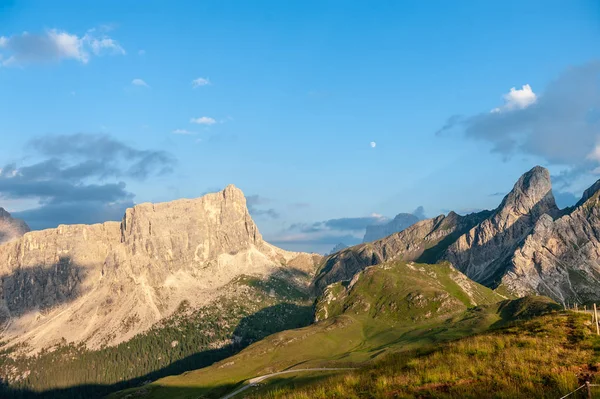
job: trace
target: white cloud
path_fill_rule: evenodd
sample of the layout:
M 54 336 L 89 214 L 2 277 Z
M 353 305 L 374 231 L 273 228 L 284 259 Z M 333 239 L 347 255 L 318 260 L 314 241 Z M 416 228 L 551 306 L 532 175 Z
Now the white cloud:
M 212 118 L 204 116 L 202 117 L 196 118 L 192 118 L 190 122 L 193 123 L 203 125 L 212 125 L 216 123 L 216 120 Z
M 596 169 L 600 162 L 600 127 L 600 61 L 595 60 L 581 65 L 569 67 L 555 79 L 547 83 L 544 91 L 536 96 L 535 104 L 505 112 L 483 112 L 465 116 L 457 115 L 451 116 L 436 134 L 443 135 L 457 133 L 468 139 L 485 142 L 491 146 L 491 151 L 500 155 L 506 160 L 514 156 L 533 156 L 541 162 L 566 168 L 559 174 L 553 177 L 553 185 L 561 191 L 571 190 L 572 182 L 583 175 Z M 534 96 L 529 95 L 530 103 Z
M 523 109 L 533 104 L 537 101 L 537 95 L 533 91 L 529 84 L 524 84 L 521 89 L 511 88 L 509 92 L 503 96 L 505 103 L 502 107 L 494 108 L 491 112 L 495 113 L 513 110 Z
M 183 135 L 191 135 L 195 134 L 195 132 L 189 131 L 185 129 L 176 129 L 172 131 L 172 134 Z
M 135 79 L 133 79 L 131 83 L 136 86 L 149 87 L 149 86 L 144 80 L 137 78 Z
M 210 80 L 207 78 L 197 78 L 192 81 L 192 87 L 195 88 L 201 87 L 203 86 L 210 85 Z
M 43 62 L 67 60 L 75 60 L 86 65 L 92 56 L 99 56 L 108 54 L 117 55 L 125 55 L 125 51 L 118 42 L 105 34 L 97 35 L 94 29 L 89 30 L 82 36 L 51 28 L 42 34 L 33 34 L 26 32 L 8 37 L 0 36 L 0 58 L 3 66 L 20 65 L 38 62 Z
M 114 54 L 126 55 L 126 51 L 114 40 L 108 37 L 95 38 L 86 33 L 82 40 L 89 45 L 95 55 L 100 55 L 107 52 Z
M 377 144 L 377 143 L 373 141 L 371 142 L 370 143 L 371 148 L 375 148 Z
M 596 145 L 592 152 L 587 155 L 586 159 L 592 160 L 593 161 L 600 162 L 600 144 L 598 145 Z

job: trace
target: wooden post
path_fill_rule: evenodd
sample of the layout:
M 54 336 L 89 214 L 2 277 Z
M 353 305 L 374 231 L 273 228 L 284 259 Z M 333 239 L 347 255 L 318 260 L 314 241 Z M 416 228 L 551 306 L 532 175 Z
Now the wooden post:
M 588 381 L 586 381 L 587 394 L 587 398 L 590 399 L 592 399 L 592 396 L 590 382 Z
M 597 308 L 595 302 L 594 304 L 594 311 L 595 321 L 597 333 L 597 335 L 600 335 L 600 329 L 598 319 Z

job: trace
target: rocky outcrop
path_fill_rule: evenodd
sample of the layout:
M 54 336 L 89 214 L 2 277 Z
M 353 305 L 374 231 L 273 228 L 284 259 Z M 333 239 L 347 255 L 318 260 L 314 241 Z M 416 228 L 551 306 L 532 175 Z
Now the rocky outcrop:
M 391 221 L 385 224 L 367 226 L 365 236 L 364 234 L 363 243 L 371 242 L 377 240 L 384 238 L 394 233 L 402 231 L 421 220 L 416 216 L 408 213 L 400 213 Z
M 448 260 L 469 277 L 482 284 L 493 287 L 497 285 L 509 267 L 510 259 L 515 250 L 532 231 L 535 225 L 542 215 L 548 214 L 551 218 L 558 215 L 559 211 L 554 199 L 548 170 L 538 166 L 523 175 L 491 216 L 458 238 L 448 249 L 443 258 Z
M 28 226 L 24 221 L 17 219 L 13 218 L 9 213 L 2 208 L 0 208 L 0 245 L 18 238 L 22 236 L 30 230 Z
M 435 218 L 423 220 L 398 233 L 393 234 L 383 239 L 370 243 L 361 244 L 344 250 L 324 258 L 313 286 L 317 291 L 321 291 L 328 285 L 335 282 L 352 279 L 355 274 L 369 266 L 392 260 L 415 261 L 421 262 L 434 263 L 451 243 L 460 235 L 467 231 L 490 215 L 489 211 L 462 216 L 452 212 L 446 216 L 442 215 Z
M 533 292 L 547 295 L 561 302 L 585 302 L 600 300 L 600 180 L 584 193 L 582 199 L 570 213 L 554 220 L 549 215 L 545 215 L 538 220 L 532 233 L 512 255 L 510 262 L 510 268 L 502 280 L 502 285 L 511 292 L 520 296 Z
M 192 200 L 185 199 L 161 204 L 142 204 L 127 210 L 122 222 L 112 222 L 91 226 L 60 226 L 56 229 L 27 233 L 21 238 L 0 246 L 0 270 L 2 298 L 0 302 L 0 320 L 3 324 L 3 340 L 11 343 L 26 342 L 32 349 L 39 349 L 64 339 L 69 342 L 84 342 L 91 348 L 123 342 L 168 316 L 184 301 L 192 306 L 203 306 L 215 299 L 219 289 L 241 275 L 267 277 L 282 269 L 294 270 L 299 282 L 307 284 L 320 257 L 315 255 L 287 252 L 265 242 L 249 214 L 243 193 L 232 185 L 225 190 Z

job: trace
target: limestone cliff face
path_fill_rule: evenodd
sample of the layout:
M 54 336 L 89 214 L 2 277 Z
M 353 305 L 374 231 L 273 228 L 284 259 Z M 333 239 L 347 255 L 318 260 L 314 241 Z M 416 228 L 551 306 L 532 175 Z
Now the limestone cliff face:
M 365 236 L 364 234 L 363 243 L 371 242 L 377 240 L 384 238 L 394 233 L 402 231 L 421 220 L 416 216 L 408 213 L 401 213 L 388 223 L 381 225 L 377 225 L 367 226 Z
M 538 166 L 521 176 L 510 193 L 505 197 L 500 205 L 491 216 L 461 236 L 448 249 L 444 257 L 451 262 L 460 270 L 474 280 L 485 285 L 492 286 L 497 285 L 509 266 L 510 257 L 521 242 L 532 232 L 535 225 L 542 215 L 557 216 L 559 211 L 554 199 L 548 170 Z
M 0 208 L 0 244 L 8 242 L 18 238 L 22 236 L 30 230 L 28 226 L 24 221 L 17 219 L 13 218 L 9 213 L 2 208 Z
M 267 276 L 283 268 L 293 268 L 306 275 L 313 274 L 315 264 L 321 258 L 309 254 L 291 253 L 272 246 L 264 241 L 248 212 L 244 195 L 239 189 L 229 186 L 223 191 L 192 200 L 181 200 L 160 204 L 142 204 L 128 210 L 122 221 L 90 226 L 61 226 L 56 229 L 27 233 L 21 238 L 0 246 L 0 272 L 1 282 L 0 321 L 4 330 L 3 339 L 12 343 L 26 342 L 34 349 L 43 348 L 64 338 L 69 342 L 84 342 L 91 348 L 123 342 L 168 316 L 185 300 L 193 306 L 201 306 L 216 298 L 219 289 L 240 275 Z
M 357 245 L 346 249 L 324 258 L 314 282 L 314 287 L 317 291 L 321 291 L 328 285 L 335 282 L 352 279 L 355 274 L 369 266 L 392 260 L 414 261 L 434 263 L 444 251 L 449 244 L 461 234 L 470 229 L 488 216 L 489 212 L 485 211 L 465 216 L 460 216 L 454 212 L 418 222 L 402 231 L 375 242 Z
M 564 303 L 568 301 L 575 302 L 597 301 L 600 297 L 600 201 L 599 197 L 600 180 L 584 193 L 583 198 L 571 212 L 555 220 L 546 215 L 539 219 L 533 232 L 515 252 L 510 260 L 510 269 L 501 282 L 510 291 L 518 295 L 523 295 L 533 292 L 544 294 Z

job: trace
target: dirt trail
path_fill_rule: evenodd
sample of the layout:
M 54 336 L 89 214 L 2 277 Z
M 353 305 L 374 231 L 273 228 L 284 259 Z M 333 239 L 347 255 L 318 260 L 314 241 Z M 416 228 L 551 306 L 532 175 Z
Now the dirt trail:
M 246 385 L 235 391 L 227 395 L 222 397 L 221 399 L 230 399 L 252 387 L 257 386 L 261 382 L 269 378 L 281 375 L 300 372 L 323 371 L 348 371 L 355 370 L 355 368 L 315 368 L 313 369 L 300 369 L 288 370 L 280 372 L 265 375 L 253 378 L 248 381 Z

